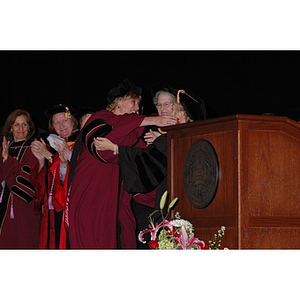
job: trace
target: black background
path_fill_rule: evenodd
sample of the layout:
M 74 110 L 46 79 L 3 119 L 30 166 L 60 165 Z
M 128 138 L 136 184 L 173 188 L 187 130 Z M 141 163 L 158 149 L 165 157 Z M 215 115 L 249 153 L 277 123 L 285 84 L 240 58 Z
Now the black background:
M 288 50 L 283 51 L 271 50 L 217 50 L 213 51 L 197 50 L 193 51 L 161 50 L 152 51 L 140 50 L 97 50 L 93 51 L 79 50 L 55 50 L 51 51 L 35 50 L 17 50 L 13 51 L 0 51 L 0 75 L 1 85 L 0 94 L 1 100 L 0 123 L 3 124 L 8 114 L 16 108 L 23 108 L 28 110 L 32 115 L 37 127 L 47 129 L 47 121 L 44 115 L 45 109 L 54 104 L 61 103 L 72 106 L 78 109 L 91 106 L 97 109 L 106 108 L 106 95 L 109 89 L 119 84 L 120 81 L 128 77 L 132 78 L 135 83 L 143 88 L 144 113 L 149 114 L 155 112 L 150 92 L 151 86 L 160 82 L 164 82 L 176 88 L 182 88 L 196 95 L 205 101 L 208 112 L 210 118 L 240 113 L 247 114 L 254 114 L 273 113 L 277 115 L 288 115 L 296 120 L 298 116 L 291 112 L 299 108 L 300 90 L 299 82 L 300 78 L 300 52 Z

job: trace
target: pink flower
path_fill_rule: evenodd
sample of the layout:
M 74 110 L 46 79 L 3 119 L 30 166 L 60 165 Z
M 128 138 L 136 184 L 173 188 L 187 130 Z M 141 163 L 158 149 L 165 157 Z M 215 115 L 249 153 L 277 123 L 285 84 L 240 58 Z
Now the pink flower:
M 151 241 L 153 241 L 158 237 L 156 236 L 160 228 L 165 227 L 167 227 L 168 230 L 171 231 L 173 227 L 170 223 L 169 221 L 165 220 L 159 224 L 155 223 L 155 224 L 152 223 L 148 225 L 149 229 L 145 229 L 139 233 L 138 238 L 140 242 L 145 243 L 147 243 L 146 242 L 143 237 L 145 233 L 150 233 L 151 237 Z
M 184 226 L 182 226 L 179 232 L 178 231 L 179 235 L 174 236 L 174 238 L 175 242 L 179 245 L 174 249 L 192 249 L 194 248 L 201 249 L 205 247 L 205 243 L 202 241 L 198 239 L 193 236 L 189 238 L 189 237 L 186 230 Z

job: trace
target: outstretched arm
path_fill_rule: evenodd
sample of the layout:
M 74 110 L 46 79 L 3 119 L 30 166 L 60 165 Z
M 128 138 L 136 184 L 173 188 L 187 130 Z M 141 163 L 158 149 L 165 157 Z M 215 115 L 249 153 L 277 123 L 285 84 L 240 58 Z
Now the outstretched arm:
M 173 116 L 146 116 L 142 122 L 141 121 L 140 127 L 147 126 L 155 125 L 160 127 L 169 126 L 177 124 L 177 117 Z

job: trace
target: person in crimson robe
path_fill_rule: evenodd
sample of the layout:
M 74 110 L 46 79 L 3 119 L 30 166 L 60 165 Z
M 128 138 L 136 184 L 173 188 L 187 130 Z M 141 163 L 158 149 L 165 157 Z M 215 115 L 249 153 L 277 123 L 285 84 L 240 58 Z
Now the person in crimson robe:
M 31 145 L 35 132 L 35 126 L 29 113 L 25 110 L 21 109 L 16 109 L 7 118 L 2 130 L 3 138 L 1 150 L 2 156 L 0 160 L 0 180 L 1 184 L 0 189 L 0 249 L 37 249 L 39 241 L 41 213 L 36 201 L 36 193 L 33 184 L 33 178 L 31 177 L 32 169 L 38 164 L 38 160 L 34 156 L 31 151 Z
M 167 140 L 166 135 L 152 130 L 144 135 L 148 145 L 147 149 L 116 145 L 106 138 L 98 138 L 95 143 L 96 150 L 112 150 L 117 149 L 119 156 L 119 163 L 124 186 L 125 190 L 133 195 L 133 210 L 137 221 L 136 238 L 140 231 L 148 227 L 149 222 L 148 217 L 155 209 L 160 211 L 160 198 L 167 189 Z M 178 124 L 207 119 L 207 114 L 203 100 L 197 98 L 188 94 L 183 90 L 176 90 L 168 86 L 157 91 L 154 98 L 154 103 L 158 111 L 158 115 L 168 115 L 172 114 L 178 118 Z M 144 249 L 150 249 L 146 244 L 140 244 L 137 248 Z M 161 216 L 159 212 L 154 218 L 159 224 Z
M 35 169 L 36 183 L 36 188 L 40 203 L 43 207 L 43 214 L 39 246 L 40 249 L 69 249 L 68 233 L 64 223 L 64 210 L 66 205 L 67 193 L 67 185 L 69 173 L 69 166 L 75 141 L 79 133 L 78 126 L 78 122 L 75 116 L 76 113 L 74 109 L 59 103 L 48 109 L 45 113 L 49 120 L 48 127 L 50 135 L 48 138 L 50 145 L 46 143 L 43 139 L 37 140 L 32 143 L 32 151 L 39 161 L 39 166 Z
M 117 225 L 119 220 L 123 218 L 120 214 L 120 210 L 124 212 L 126 209 L 126 204 L 120 204 L 119 199 L 124 199 L 120 192 L 120 188 L 119 167 L 116 153 L 109 151 L 97 151 L 94 144 L 94 138 L 106 136 L 117 144 L 132 146 L 139 142 L 142 135 L 144 126 L 152 125 L 163 126 L 174 124 L 177 119 L 171 116 L 168 117 L 154 116 L 147 117 L 139 114 L 139 106 L 141 99 L 141 89 L 134 84 L 130 79 L 125 79 L 116 87 L 110 90 L 107 97 L 108 105 L 106 109 L 94 113 L 87 121 L 85 125 L 82 129 L 82 141 L 76 163 L 76 167 L 70 185 L 68 212 L 70 244 L 71 249 L 117 249 Z

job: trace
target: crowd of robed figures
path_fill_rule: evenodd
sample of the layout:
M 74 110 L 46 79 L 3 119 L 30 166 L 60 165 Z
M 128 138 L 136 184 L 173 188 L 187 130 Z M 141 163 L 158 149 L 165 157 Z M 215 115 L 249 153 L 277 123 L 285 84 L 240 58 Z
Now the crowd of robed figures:
M 168 86 L 159 86 L 153 94 L 153 102 L 159 114 L 147 116 L 140 114 L 142 88 L 137 87 L 130 79 L 126 79 L 108 92 L 106 109 L 100 110 L 86 109 L 77 114 L 73 108 L 62 104 L 55 105 L 46 110 L 45 114 L 48 119 L 49 136 L 45 139 L 36 137 L 35 133 L 36 129 L 29 112 L 22 109 L 15 110 L 7 117 L 2 130 L 2 144 L 0 166 L 1 195 L 0 200 L 0 249 L 149 249 L 147 244 L 143 244 L 137 240 L 138 233 L 148 226 L 148 216 L 159 207 L 160 198 L 167 189 L 167 138 L 158 128 L 201 120 L 207 118 L 204 102 L 200 99 L 185 92 Z M 157 215 L 158 223 L 161 216 Z

